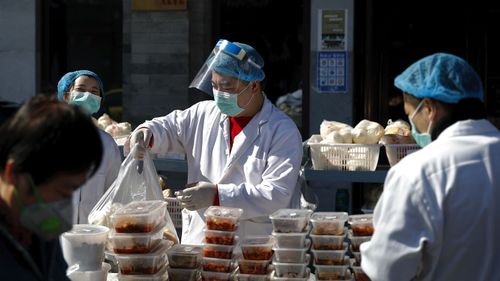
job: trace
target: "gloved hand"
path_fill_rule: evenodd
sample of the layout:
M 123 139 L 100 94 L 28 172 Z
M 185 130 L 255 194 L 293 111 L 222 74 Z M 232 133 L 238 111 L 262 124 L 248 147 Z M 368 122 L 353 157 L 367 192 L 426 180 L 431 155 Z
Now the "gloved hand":
M 199 182 L 195 183 L 186 185 L 187 188 L 181 191 L 175 192 L 176 198 L 180 200 L 182 207 L 192 211 L 208 207 L 213 205 L 216 189 L 216 185 L 212 183 L 206 182 Z
M 144 128 L 135 129 L 137 130 L 133 131 L 129 139 L 125 142 L 124 147 L 124 154 L 127 155 L 129 154 L 132 147 L 137 143 L 138 143 L 140 147 L 137 151 L 135 158 L 139 159 L 143 159 L 146 152 L 146 151 L 150 149 L 149 144 L 152 137 L 152 133 L 150 129 L 146 128 L 142 127 Z

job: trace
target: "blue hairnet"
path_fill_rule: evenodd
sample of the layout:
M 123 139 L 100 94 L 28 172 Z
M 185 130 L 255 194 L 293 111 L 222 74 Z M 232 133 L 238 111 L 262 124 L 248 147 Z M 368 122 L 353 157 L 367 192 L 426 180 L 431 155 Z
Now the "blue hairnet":
M 406 69 L 405 71 L 395 78 L 394 85 L 401 90 L 418 98 L 430 98 L 449 103 L 456 103 L 462 99 L 467 98 L 476 98 L 483 101 L 483 88 L 479 76 L 473 68 L 464 60 L 454 55 L 443 53 L 437 53 L 419 60 Z
M 265 78 L 265 74 L 262 68 L 264 65 L 264 60 L 256 50 L 252 47 L 246 44 L 235 42 L 232 44 L 234 44 L 241 48 L 246 52 L 246 56 L 242 60 L 238 60 L 237 58 L 222 51 L 215 57 L 216 59 L 212 66 L 215 71 L 222 74 L 232 76 L 245 81 L 261 81 Z
M 57 86 L 57 90 L 58 90 L 57 96 L 60 101 L 64 101 L 64 93 L 67 92 L 70 87 L 75 80 L 79 77 L 83 75 L 85 76 L 89 76 L 96 79 L 98 81 L 100 89 L 101 97 L 104 95 L 103 86 L 103 84 L 101 80 L 97 74 L 91 71 L 87 70 L 76 70 L 78 71 L 70 72 L 66 73 L 59 81 Z

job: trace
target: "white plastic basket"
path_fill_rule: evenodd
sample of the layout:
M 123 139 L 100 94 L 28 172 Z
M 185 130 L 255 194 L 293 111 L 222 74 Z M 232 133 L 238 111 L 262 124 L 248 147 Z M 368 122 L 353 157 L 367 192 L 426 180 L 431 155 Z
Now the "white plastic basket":
M 366 145 L 362 144 L 329 144 L 319 143 L 321 136 L 317 135 L 313 135 L 308 142 L 310 149 L 312 163 L 315 170 L 330 170 L 353 171 L 374 171 L 377 167 L 381 145 L 377 144 Z
M 180 201 L 177 198 L 173 197 L 165 197 L 165 201 L 167 202 L 167 209 L 169 213 L 175 228 L 182 228 L 182 209 Z
M 386 144 L 384 145 L 385 147 L 386 153 L 389 163 L 391 167 L 395 165 L 403 158 L 407 155 L 416 151 L 420 149 L 421 148 L 419 145 L 415 144 Z

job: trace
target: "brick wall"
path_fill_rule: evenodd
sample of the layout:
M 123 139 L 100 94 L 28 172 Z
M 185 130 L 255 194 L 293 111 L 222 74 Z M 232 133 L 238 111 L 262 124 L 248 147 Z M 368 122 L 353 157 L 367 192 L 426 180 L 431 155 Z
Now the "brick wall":
M 131 0 L 123 0 L 123 120 L 132 123 L 133 128 L 144 121 L 159 116 L 165 115 L 175 109 L 185 109 L 188 105 L 189 63 L 189 30 L 188 11 L 131 11 Z

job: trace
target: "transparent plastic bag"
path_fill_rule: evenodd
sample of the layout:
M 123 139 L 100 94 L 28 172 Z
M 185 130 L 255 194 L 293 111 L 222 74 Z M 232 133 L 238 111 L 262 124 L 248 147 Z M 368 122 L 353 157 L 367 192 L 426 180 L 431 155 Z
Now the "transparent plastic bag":
M 160 186 L 156 169 L 149 153 L 140 153 L 145 149 L 136 144 L 121 165 L 119 173 L 116 179 L 111 186 L 101 198 L 91 211 L 88 217 L 89 224 L 103 225 L 112 228 L 111 215 L 126 204 L 133 201 L 156 200 L 164 200 Z M 176 243 L 179 241 L 177 234 L 168 210 L 166 210 L 165 220 L 168 224 L 164 236 Z M 135 155 L 144 155 L 142 159 L 137 159 Z

